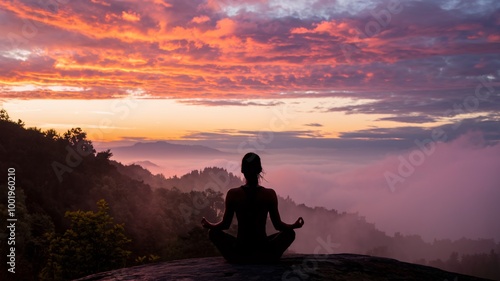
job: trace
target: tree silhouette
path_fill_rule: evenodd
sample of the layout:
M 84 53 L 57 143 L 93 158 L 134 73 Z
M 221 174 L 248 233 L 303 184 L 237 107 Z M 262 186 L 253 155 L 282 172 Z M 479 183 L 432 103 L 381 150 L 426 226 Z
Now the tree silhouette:
M 0 120 L 5 121 L 10 121 L 10 117 L 5 109 L 0 109 Z
M 80 128 L 71 128 L 73 129 L 67 131 L 64 135 L 64 139 L 68 141 L 71 147 L 72 148 L 76 150 L 77 152 L 83 155 L 88 155 L 93 154 L 96 152 L 93 146 L 91 141 L 87 139 L 87 133 L 85 132 Z
M 124 228 L 123 224 L 114 224 L 113 219 L 109 214 L 109 207 L 105 200 L 100 200 L 97 202 L 98 212 L 80 210 L 71 212 L 66 212 L 66 216 L 71 220 L 71 225 L 62 236 L 58 236 L 52 233 L 47 236 L 50 242 L 48 263 L 42 271 L 40 276 L 42 280 L 63 280 L 72 279 L 97 272 L 109 270 L 125 266 L 126 259 L 132 252 L 125 250 L 125 245 L 132 241 L 124 235 Z

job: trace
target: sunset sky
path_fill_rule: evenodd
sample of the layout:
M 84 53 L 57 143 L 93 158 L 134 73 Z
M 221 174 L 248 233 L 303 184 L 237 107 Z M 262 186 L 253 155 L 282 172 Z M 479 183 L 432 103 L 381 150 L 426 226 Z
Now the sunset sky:
M 431 139 L 436 128 L 445 131 L 447 138 L 437 145 L 442 148 L 432 161 L 426 161 L 425 175 L 412 177 L 416 182 L 404 181 L 405 187 L 429 183 L 450 186 L 441 191 L 442 198 L 458 188 L 454 185 L 471 181 L 449 176 L 475 174 L 488 192 L 479 195 L 465 186 L 463 194 L 478 196 L 469 206 L 462 199 L 454 201 L 455 209 L 467 205 L 466 213 L 486 200 L 499 199 L 500 178 L 494 170 L 500 152 L 500 0 L 390 0 L 385 1 L 319 0 L 288 1 L 280 0 L 122 0 L 118 1 L 102 0 L 8 0 L 0 2 L 0 105 L 7 110 L 12 119 L 22 119 L 28 127 L 51 128 L 63 132 L 73 127 L 82 127 L 96 144 L 114 146 L 141 141 L 165 140 L 206 145 L 237 154 L 245 150 L 283 149 L 303 151 L 328 149 L 380 154 L 377 163 L 368 167 L 329 167 L 343 172 L 326 179 L 330 171 L 323 167 L 322 174 L 313 176 L 325 186 L 356 186 L 374 184 L 387 191 L 384 171 L 398 169 L 397 153 L 414 150 L 417 140 Z M 370 207 L 376 197 L 337 190 L 313 202 L 332 207 L 342 205 L 345 210 L 364 210 L 389 224 L 409 204 L 406 200 L 395 201 L 392 210 L 387 203 Z M 418 193 L 414 208 L 407 213 L 417 214 L 422 202 L 428 202 L 433 193 Z M 485 226 L 476 236 L 484 237 L 485 233 L 500 238 L 500 227 Z M 448 161 L 456 161 L 457 150 L 470 160 L 466 165 L 447 166 Z M 307 201 L 311 194 L 294 188 L 294 197 Z M 392 227 L 397 229 L 406 223 L 408 217 L 400 216 L 401 224 Z M 472 173 L 483 163 L 488 163 L 488 168 Z M 470 217 L 484 218 L 484 210 Z M 446 167 L 450 169 L 440 174 L 434 174 Z M 279 166 L 274 177 L 285 169 Z
M 500 73 L 500 3 L 496 1 L 321 1 L 227 1 L 223 0 L 171 1 L 103 1 L 34 0 L 30 1 L 1 1 L 0 6 L 0 92 L 3 105 L 12 117 L 24 120 L 28 125 L 64 131 L 78 125 L 102 141 L 132 138 L 161 139 L 193 138 L 196 133 L 236 134 L 240 131 L 268 131 L 293 132 L 295 137 L 336 138 L 368 130 L 385 130 L 380 134 L 411 127 L 412 131 L 468 119 L 475 123 L 498 122 L 499 99 L 497 90 Z M 280 124 L 270 125 L 276 111 L 287 111 L 289 118 Z

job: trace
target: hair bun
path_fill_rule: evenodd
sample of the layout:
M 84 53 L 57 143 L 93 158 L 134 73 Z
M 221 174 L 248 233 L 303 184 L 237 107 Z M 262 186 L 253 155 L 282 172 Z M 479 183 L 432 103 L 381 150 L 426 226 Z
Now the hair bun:
M 242 160 L 241 171 L 244 174 L 248 174 L 253 175 L 260 174 L 262 171 L 261 161 L 259 156 L 253 152 L 249 152 L 244 156 Z

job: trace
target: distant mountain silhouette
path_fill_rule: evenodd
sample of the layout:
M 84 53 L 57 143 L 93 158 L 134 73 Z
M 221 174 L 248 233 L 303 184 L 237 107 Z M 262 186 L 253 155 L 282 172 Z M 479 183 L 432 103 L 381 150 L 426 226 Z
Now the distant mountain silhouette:
M 133 164 L 142 166 L 144 168 L 148 169 L 148 167 L 150 167 L 159 168 L 160 166 L 150 161 L 144 160 L 146 161 L 136 161 L 129 164 L 129 165 Z
M 110 148 L 115 156 L 124 157 L 129 157 L 145 159 L 165 158 L 173 156 L 179 157 L 180 156 L 186 157 L 201 156 L 218 156 L 227 155 L 227 153 L 209 147 L 198 145 L 184 145 L 171 143 L 164 141 L 159 141 L 155 142 L 140 142 L 130 146 Z
M 147 160 L 142 160 L 144 161 L 134 161 L 129 164 L 130 165 L 137 165 L 149 171 L 153 174 L 159 174 L 164 172 L 165 168 L 165 167 L 160 166 L 155 163 L 152 162 Z

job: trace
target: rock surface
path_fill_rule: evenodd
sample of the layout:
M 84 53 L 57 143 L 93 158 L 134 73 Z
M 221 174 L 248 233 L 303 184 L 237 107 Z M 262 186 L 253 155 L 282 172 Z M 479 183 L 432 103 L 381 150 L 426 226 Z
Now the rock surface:
M 240 265 L 228 264 L 220 257 L 199 258 L 173 261 L 125 268 L 91 275 L 78 280 L 167 280 L 180 280 L 184 281 L 199 280 L 243 280 L 247 281 L 260 280 L 266 281 L 271 280 L 295 281 L 306 280 L 328 280 L 349 281 L 353 280 L 380 281 L 404 280 L 427 281 L 462 281 L 487 280 L 444 271 L 431 267 L 397 261 L 393 259 L 351 254 L 334 254 L 330 255 L 292 255 L 284 256 L 279 263 L 271 264 L 260 264 Z

